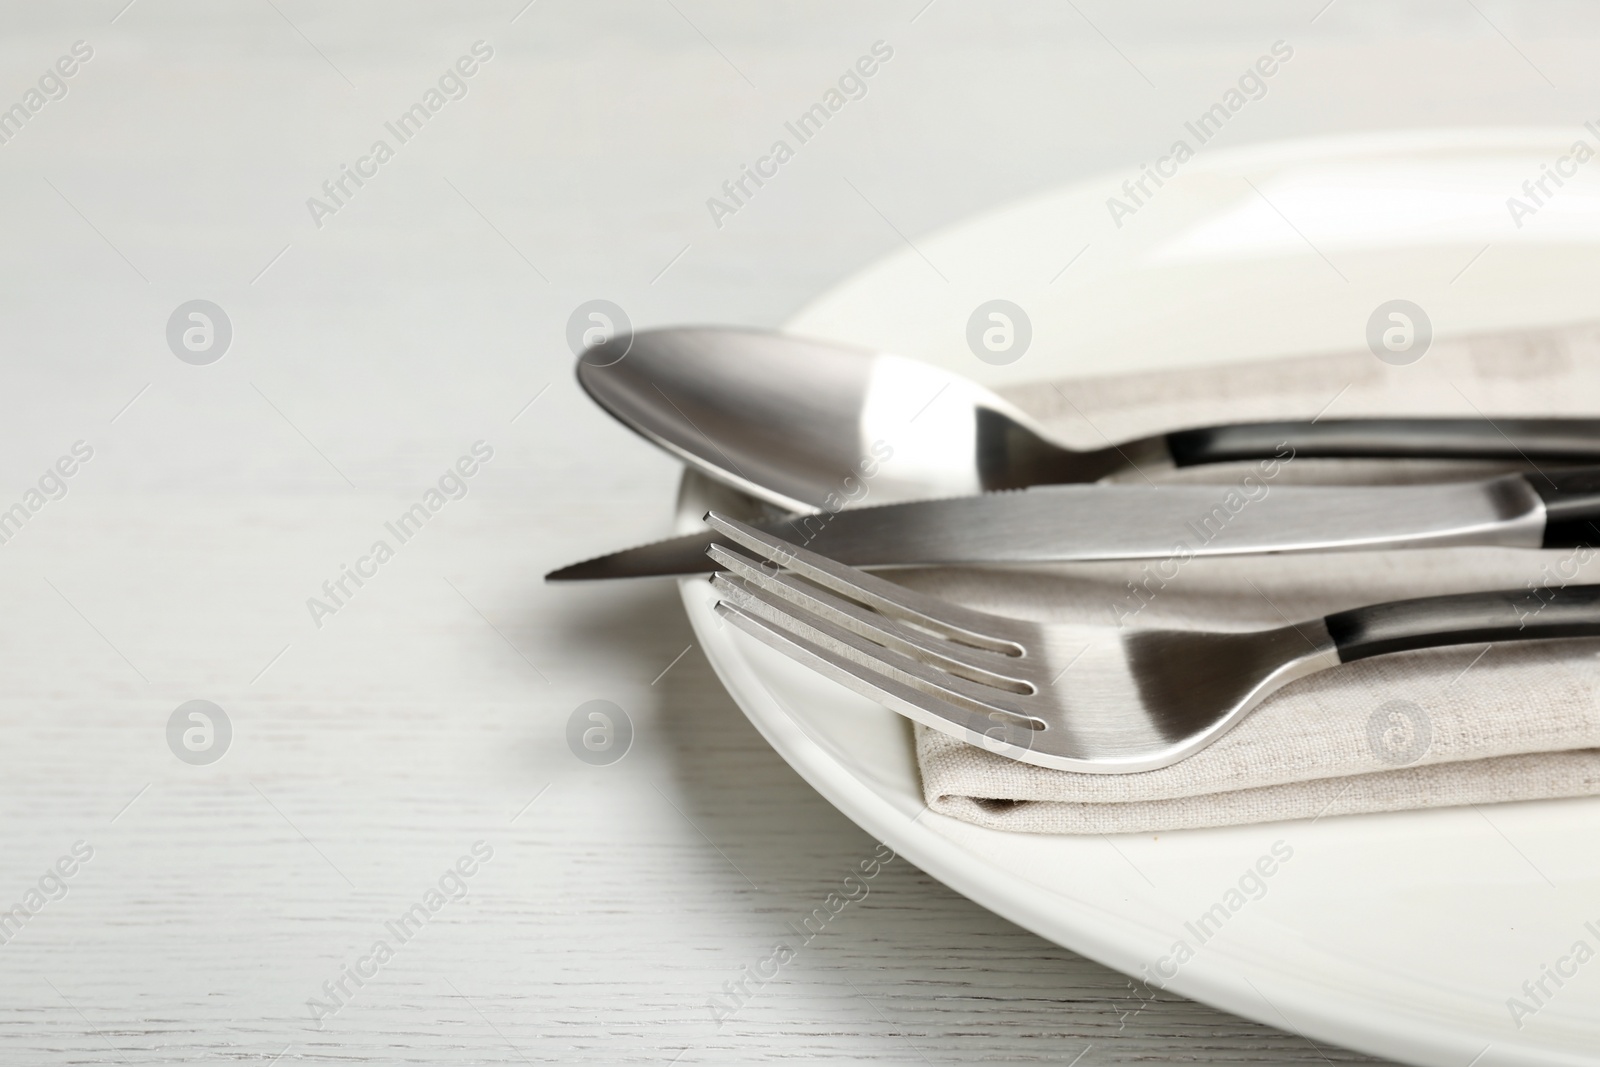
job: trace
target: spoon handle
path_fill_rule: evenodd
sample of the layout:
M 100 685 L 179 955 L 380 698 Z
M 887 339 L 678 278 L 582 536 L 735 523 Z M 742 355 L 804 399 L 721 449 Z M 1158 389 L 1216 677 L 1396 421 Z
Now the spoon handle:
M 1537 463 L 1541 461 L 1600 463 L 1600 419 L 1584 418 L 1371 418 L 1245 423 L 1177 431 L 1166 434 L 1166 442 L 1174 463 L 1180 467 L 1232 461 L 1295 457 L 1322 458 L 1410 458 L 1496 460 Z

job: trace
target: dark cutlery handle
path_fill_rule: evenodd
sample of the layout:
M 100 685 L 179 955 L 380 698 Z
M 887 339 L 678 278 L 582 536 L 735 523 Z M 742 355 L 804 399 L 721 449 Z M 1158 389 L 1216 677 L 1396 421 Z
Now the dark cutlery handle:
M 1584 468 L 1577 470 L 1527 473 L 1523 476 L 1543 500 L 1546 513 L 1546 524 L 1543 541 L 1545 548 L 1558 548 L 1600 546 L 1600 469 Z
M 1166 435 L 1166 444 L 1177 467 L 1232 461 L 1296 457 L 1323 458 L 1429 458 L 1522 461 L 1600 462 L 1600 419 L 1574 418 L 1473 419 L 1467 418 L 1375 418 L 1245 423 L 1176 431 Z
M 1600 636 L 1600 585 L 1549 585 L 1520 589 L 1420 598 L 1367 606 L 1326 616 L 1324 621 L 1343 662 L 1401 651 L 1481 642 Z

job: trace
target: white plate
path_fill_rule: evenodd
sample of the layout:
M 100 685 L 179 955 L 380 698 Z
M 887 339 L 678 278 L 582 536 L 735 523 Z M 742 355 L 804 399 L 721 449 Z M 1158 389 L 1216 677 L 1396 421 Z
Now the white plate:
M 705 581 L 681 583 L 688 615 L 723 683 L 764 736 L 805 779 L 858 824 L 969 898 L 1053 941 L 1138 977 L 1194 934 L 1184 926 L 1207 910 L 1275 843 L 1294 852 L 1267 887 L 1181 967 L 1165 988 L 1273 1026 L 1398 1060 L 1439 1066 L 1600 1063 L 1600 960 L 1587 962 L 1519 1028 L 1506 1002 L 1582 941 L 1600 953 L 1600 876 L 1600 801 L 1582 800 L 1340 818 L 1113 838 L 1025 835 L 984 830 L 924 811 L 906 721 L 718 623 Z M 1389 298 L 1412 299 L 1428 311 L 1439 334 L 1600 316 L 1600 186 L 1582 173 L 1517 229 L 1505 201 L 1564 154 L 1581 130 L 1399 135 L 1315 141 L 1199 156 L 1116 228 L 1105 202 L 1135 171 L 1051 193 L 922 239 L 839 286 L 787 324 L 793 332 L 864 343 L 924 358 L 993 384 L 1362 346 L 1367 315 Z M 965 345 L 966 318 L 981 301 L 1011 299 L 1030 313 L 1035 339 L 1019 362 L 999 368 L 978 361 Z M 681 495 L 680 527 L 697 528 L 707 487 L 689 478 Z

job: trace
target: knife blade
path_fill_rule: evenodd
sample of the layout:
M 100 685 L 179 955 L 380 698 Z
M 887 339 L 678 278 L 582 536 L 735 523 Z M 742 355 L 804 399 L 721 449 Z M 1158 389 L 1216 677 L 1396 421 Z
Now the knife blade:
M 844 510 L 753 523 L 761 529 L 846 564 L 870 568 L 968 564 L 1008 564 L 1466 545 L 1536 548 L 1600 544 L 1600 469 L 1588 468 L 1548 476 L 1513 474 L 1484 480 L 1438 484 L 1368 487 L 1200 485 L 1066 485 Z M 560 581 L 699 574 L 716 569 L 704 553 L 714 537 L 707 531 L 631 548 L 552 571 L 545 580 Z

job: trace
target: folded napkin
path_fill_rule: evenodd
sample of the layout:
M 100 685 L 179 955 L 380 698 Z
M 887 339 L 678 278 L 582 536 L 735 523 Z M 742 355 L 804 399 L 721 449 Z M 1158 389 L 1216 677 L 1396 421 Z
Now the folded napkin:
M 917 725 L 916 744 L 926 801 L 933 810 L 987 827 L 1037 833 L 1140 832 L 1371 812 L 1600 794 L 1600 638 L 1453 647 L 1376 657 L 1316 674 L 1279 690 L 1215 744 L 1170 768 L 1127 775 L 1095 775 L 1044 769 L 1010 760 Z M 1600 323 L 1438 341 L 1420 362 L 1403 368 L 1385 364 L 1365 352 L 1038 384 L 1007 389 L 1007 397 L 1081 448 L 1176 428 L 1240 421 L 1381 415 L 1600 416 Z M 1193 560 L 1157 569 L 1147 562 L 1029 567 L 1026 571 L 962 568 L 895 572 L 895 580 L 973 607 L 1034 619 L 1091 621 L 1145 627 L 1257 629 L 1385 600 L 1483 589 L 1526 588 L 1548 598 L 1566 584 L 1600 581 L 1600 551 L 1461 548 Z M 1294 459 L 1281 465 L 1269 484 L 1478 477 L 1507 468 Z M 1153 480 L 1239 484 L 1254 464 L 1149 474 Z M 1071 687 L 1070 669 L 1057 684 Z

